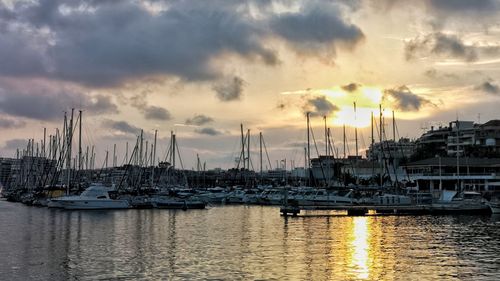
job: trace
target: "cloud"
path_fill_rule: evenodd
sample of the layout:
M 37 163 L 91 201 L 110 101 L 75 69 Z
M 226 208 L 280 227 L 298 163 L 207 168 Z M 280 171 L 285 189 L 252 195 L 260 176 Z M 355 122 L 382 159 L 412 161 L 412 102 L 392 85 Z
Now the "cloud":
M 403 111 L 419 111 L 423 105 L 433 105 L 433 103 L 427 99 L 419 96 L 415 94 L 406 86 L 402 86 L 392 89 L 388 89 L 384 90 L 383 95 L 383 100 L 388 102 L 396 109 Z
M 423 74 L 425 76 L 431 79 L 458 79 L 459 77 L 457 74 L 444 72 L 438 71 L 434 68 L 430 68 L 426 70 L 425 70 Z
M 131 105 L 136 108 L 142 113 L 143 113 L 145 118 L 149 120 L 158 120 L 167 121 L 172 119 L 171 113 L 166 109 L 161 107 L 155 106 L 149 106 L 146 101 L 148 96 L 151 92 L 147 90 L 145 90 L 140 93 L 135 95 L 130 98 Z
M 472 0 L 474 1 L 466 0 L 427 0 L 430 7 L 436 10 L 444 12 L 461 12 L 459 13 L 465 12 L 469 13 L 472 12 L 476 12 L 489 13 L 495 10 L 499 7 L 498 1 L 494 0 Z
M 119 111 L 117 105 L 113 103 L 113 102 L 110 96 L 101 95 L 97 95 L 88 99 L 84 108 L 90 112 L 96 114 L 110 114 L 119 113 Z
M 325 96 L 317 96 L 313 97 L 308 97 L 305 102 L 305 103 L 302 108 L 304 113 L 310 112 L 311 116 L 328 116 L 339 110 L 339 108 L 328 100 L 327 100 Z
M 270 20 L 270 26 L 274 33 L 284 39 L 297 50 L 311 54 L 319 51 L 331 54 L 335 54 L 335 48 L 339 43 L 344 46 L 354 47 L 365 38 L 360 28 L 355 25 L 350 23 L 343 15 L 342 11 L 338 5 L 326 2 L 311 2 L 303 6 L 296 12 L 288 12 L 282 13 Z
M 141 129 L 137 127 L 132 125 L 125 121 L 117 121 L 106 119 L 103 123 L 103 125 L 107 128 L 114 130 L 119 133 L 124 134 L 130 134 L 137 135 L 140 133 Z
M 233 76 L 235 77 L 225 79 L 225 80 L 221 81 L 213 86 L 212 89 L 216 92 L 216 96 L 222 101 L 226 102 L 229 101 L 240 100 L 243 92 L 244 80 L 237 76 Z
M 201 126 L 214 121 L 213 118 L 200 114 L 199 115 L 195 115 L 194 117 L 186 119 L 185 124 L 190 125 Z
M 492 81 L 490 80 L 488 80 L 479 85 L 475 87 L 476 90 L 480 90 L 487 93 L 492 94 L 498 94 L 500 93 L 500 89 L 499 86 Z
M 97 115 L 118 113 L 118 108 L 112 101 L 111 97 L 102 95 L 89 96 L 71 88 L 62 88 L 46 87 L 35 83 L 26 89 L 12 87 L 0 88 L 0 112 L 13 116 L 23 117 L 40 120 L 54 120 L 62 117 L 64 111 L 68 111 L 72 108 L 80 108 L 93 114 Z
M 229 1 L 225 0 L 203 1 L 137 1 L 133 0 L 109 1 L 81 0 L 76 1 L 48 0 L 19 1 L 7 7 L 3 3 L 0 7 L 0 75 L 12 77 L 35 77 L 75 82 L 90 87 L 115 87 L 131 81 L 151 77 L 174 77 L 184 81 L 216 81 L 228 75 L 215 63 L 229 53 L 247 61 L 273 66 L 279 63 L 278 54 L 270 47 L 269 39 L 278 37 L 293 49 L 320 57 L 330 54 L 331 50 L 341 45 L 350 47 L 356 44 L 365 37 L 360 29 L 345 17 L 346 11 L 352 11 L 356 6 L 347 1 L 337 2 L 307 1 L 292 3 L 283 2 L 278 5 L 269 1 Z M 298 7 L 296 12 L 284 12 L 279 7 Z
M 223 133 L 215 129 L 210 127 L 205 127 L 207 128 L 197 129 L 194 131 L 199 134 L 214 136 L 216 135 L 220 135 Z
M 15 9 L 10 11 L 15 19 L 10 21 L 9 28 L 23 26 L 0 36 L 2 58 L 12 58 L 6 61 L 13 63 L 2 64 L 0 73 L 14 75 L 41 76 L 76 82 L 90 86 L 112 86 L 124 83 L 128 80 L 157 75 L 172 75 L 188 81 L 199 81 L 210 80 L 221 76 L 221 71 L 210 63 L 215 57 L 225 53 L 233 53 L 249 60 L 260 60 L 267 64 L 274 65 L 277 61 L 276 55 L 261 42 L 265 33 L 254 20 L 235 4 L 229 5 L 206 3 L 202 1 L 173 1 L 168 3 L 168 8 L 152 14 L 141 1 L 48 1 L 40 0 L 30 4 L 14 5 Z M 39 32 L 47 35 L 34 42 L 30 35 Z M 14 64 L 17 58 L 21 59 L 22 64 Z M 8 68 L 14 66 L 15 73 Z
M 19 148 L 20 149 L 27 147 L 28 142 L 27 139 L 10 139 L 12 140 L 7 140 L 3 148 L 9 150 L 15 150 Z
M 341 87 L 344 91 L 349 92 L 355 92 L 358 88 L 362 86 L 361 84 L 355 83 L 352 83 L 342 86 Z
M 59 92 L 53 93 L 43 92 L 30 94 L 26 93 L 18 93 L 2 91 L 0 94 L 0 111 L 9 115 L 41 120 L 51 120 L 63 117 L 63 111 L 67 110 L 80 104 L 79 99 L 79 94 L 71 92 Z
M 0 128 L 5 129 L 21 128 L 26 126 L 26 122 L 22 120 L 6 117 L 1 117 L 0 115 Z
M 451 58 L 460 59 L 469 62 L 477 60 L 478 54 L 476 47 L 465 44 L 460 37 L 456 35 L 441 33 L 440 31 L 422 36 L 417 36 L 417 37 L 405 42 L 405 55 L 407 60 L 410 60 L 419 57 L 433 56 L 441 58 Z
M 162 120 L 164 121 L 172 119 L 171 115 L 169 111 L 163 108 L 154 106 L 149 106 L 145 108 L 145 110 L 144 115 L 146 119 Z

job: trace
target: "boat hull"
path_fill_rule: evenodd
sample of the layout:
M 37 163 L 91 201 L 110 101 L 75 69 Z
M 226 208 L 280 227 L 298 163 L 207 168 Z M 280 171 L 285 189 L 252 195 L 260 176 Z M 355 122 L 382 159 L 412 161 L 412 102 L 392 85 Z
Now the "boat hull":
M 491 203 L 491 202 L 488 204 L 491 210 L 492 214 L 500 214 L 500 203 Z
M 53 200 L 49 203 L 49 207 L 53 207 L 65 209 L 70 210 L 87 210 L 108 209 L 126 209 L 130 208 L 130 203 L 126 200 L 122 200 L 100 199 L 87 199 L 85 200 Z

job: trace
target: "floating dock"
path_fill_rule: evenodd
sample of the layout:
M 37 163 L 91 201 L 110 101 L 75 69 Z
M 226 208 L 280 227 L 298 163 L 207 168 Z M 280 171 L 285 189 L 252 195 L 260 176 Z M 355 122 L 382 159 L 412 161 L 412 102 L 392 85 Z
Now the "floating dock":
M 284 216 L 297 216 L 303 210 L 329 210 L 346 211 L 348 215 L 365 215 L 369 213 L 384 214 L 407 215 L 445 214 L 488 214 L 491 212 L 489 207 L 486 205 L 480 208 L 458 208 L 453 206 L 445 207 L 441 205 L 437 206 L 427 204 L 425 205 L 347 205 L 325 206 L 282 206 L 280 209 L 280 213 Z

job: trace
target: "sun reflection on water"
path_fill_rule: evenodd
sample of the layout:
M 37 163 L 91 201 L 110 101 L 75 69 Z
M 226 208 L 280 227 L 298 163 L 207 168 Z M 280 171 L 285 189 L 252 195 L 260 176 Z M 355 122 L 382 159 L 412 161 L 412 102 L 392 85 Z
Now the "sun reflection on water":
M 351 258 L 350 267 L 353 271 L 352 273 L 359 279 L 368 279 L 370 275 L 370 268 L 371 260 L 369 248 L 370 247 L 369 242 L 370 228 L 369 222 L 367 217 L 353 217 L 352 238 L 353 238 L 351 243 L 352 249 L 352 254 Z

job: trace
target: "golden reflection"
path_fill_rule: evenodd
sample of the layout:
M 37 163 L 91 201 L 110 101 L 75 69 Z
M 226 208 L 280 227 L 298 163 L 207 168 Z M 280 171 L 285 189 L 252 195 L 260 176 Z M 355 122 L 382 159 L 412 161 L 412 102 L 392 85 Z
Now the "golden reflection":
M 353 239 L 351 243 L 352 249 L 352 253 L 350 267 L 357 279 L 368 279 L 370 276 L 370 267 L 371 261 L 370 252 L 369 237 L 370 233 L 369 222 L 367 217 L 354 217 L 353 222 L 352 233 Z

